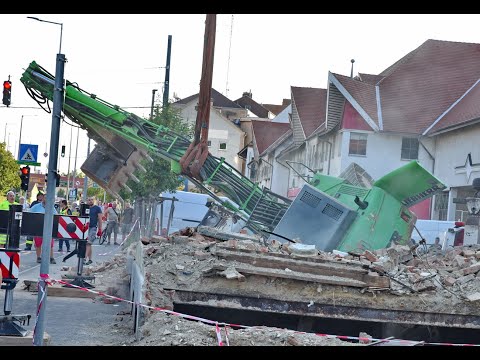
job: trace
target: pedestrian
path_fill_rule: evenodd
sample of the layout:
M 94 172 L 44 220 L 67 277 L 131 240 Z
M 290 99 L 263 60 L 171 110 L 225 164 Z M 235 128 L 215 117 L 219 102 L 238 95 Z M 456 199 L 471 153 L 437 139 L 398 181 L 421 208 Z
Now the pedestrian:
M 35 246 L 35 249 L 37 257 L 37 263 L 41 263 L 41 256 L 43 237 L 39 236 L 34 236 L 33 238 Z M 42 200 L 42 201 L 38 203 L 33 206 L 31 206 L 29 211 L 33 213 L 41 213 L 45 214 L 46 198 L 45 193 Z M 50 264 L 56 264 L 56 262 L 53 256 L 53 254 L 54 240 L 52 236 L 51 243 L 50 260 Z M 53 214 L 57 214 L 55 207 L 53 207 Z
M 87 199 L 87 205 L 89 205 L 89 226 L 87 240 L 86 255 L 86 259 L 88 258 L 84 265 L 90 265 L 92 262 L 92 245 L 97 236 L 101 236 L 102 222 L 102 210 L 99 206 L 94 204 L 94 199 L 95 198 L 91 197 Z
M 69 209 L 67 200 L 63 199 L 60 203 L 60 215 L 72 215 L 72 211 Z M 58 251 L 63 253 L 63 242 L 65 242 L 67 252 L 70 252 L 70 240 L 61 238 L 59 240 L 59 247 Z
M 19 199 L 19 204 L 22 205 L 22 211 L 28 211 L 29 207 L 28 203 L 26 201 L 24 196 L 21 196 Z
M 123 240 L 127 236 L 131 229 L 133 223 L 134 217 L 134 210 L 131 206 L 129 202 L 126 202 L 121 221 L 122 226 L 121 227 L 121 232 L 123 236 Z
M 30 208 L 44 200 L 44 192 L 40 190 L 37 194 L 36 196 L 36 200 L 35 200 L 30 204 Z M 24 250 L 30 251 L 34 242 L 34 240 L 32 236 L 27 236 L 26 241 L 26 246 Z
M 6 195 L 7 199 L 0 203 L 0 210 L 4 210 L 9 211 L 10 204 L 11 205 L 18 205 L 18 204 L 15 200 L 15 192 L 13 191 L 8 191 Z M 7 239 L 7 234 L 0 234 L 0 248 L 5 248 Z
M 72 215 L 75 216 L 80 216 L 80 207 L 74 203 L 72 206 Z
M 436 236 L 435 239 L 434 244 L 429 247 L 428 252 L 438 253 L 438 252 L 442 250 L 442 245 L 440 243 L 440 237 Z
M 117 205 L 116 202 L 112 202 L 114 203 L 110 203 L 107 209 L 106 213 L 107 223 L 107 227 L 106 229 L 108 237 L 108 241 L 106 245 L 110 245 L 111 241 L 111 235 L 113 231 L 114 237 L 114 245 L 118 245 L 117 240 L 119 225 L 119 216 L 116 210 Z

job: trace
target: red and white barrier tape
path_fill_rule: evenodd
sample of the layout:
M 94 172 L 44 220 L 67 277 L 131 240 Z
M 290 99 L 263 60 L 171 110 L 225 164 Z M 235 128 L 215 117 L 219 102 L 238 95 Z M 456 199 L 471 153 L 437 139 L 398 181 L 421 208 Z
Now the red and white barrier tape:
M 32 342 L 34 342 L 37 323 L 40 311 L 43 305 L 43 302 L 45 298 L 46 294 L 45 287 L 48 285 L 52 285 L 52 282 L 48 281 L 49 279 L 49 275 L 47 274 L 40 274 L 38 283 L 37 284 L 37 290 L 41 295 L 40 300 L 37 307 L 37 311 L 33 331 Z
M 221 334 L 221 331 L 218 325 L 218 322 L 215 323 L 217 339 L 219 347 L 220 346 L 224 346 Z
M 219 322 L 199 317 L 176 312 L 165 308 L 155 307 L 132 301 L 121 298 L 78 286 L 62 280 L 54 280 L 50 279 L 52 281 L 46 284 L 58 283 L 67 285 L 88 292 L 94 293 L 101 296 L 136 305 L 149 309 L 159 311 L 187 319 L 198 321 L 212 325 L 215 325 L 217 338 L 219 346 L 224 346 L 219 325 L 224 327 L 226 341 L 227 347 L 229 344 L 227 333 L 227 327 L 251 329 L 260 328 L 264 329 L 266 327 L 260 326 L 248 326 L 237 324 Z M 312 334 L 323 337 L 330 338 L 335 338 L 343 340 L 357 340 L 363 342 L 388 342 L 406 344 L 418 344 L 418 341 L 399 339 L 385 339 L 337 335 L 314 333 L 295 331 L 295 333 L 304 334 Z M 434 343 L 422 342 L 422 344 L 427 345 L 459 346 L 480 346 L 480 344 L 468 344 L 446 343 Z M 286 329 L 281 328 L 269 327 L 270 329 L 278 331 L 286 331 Z

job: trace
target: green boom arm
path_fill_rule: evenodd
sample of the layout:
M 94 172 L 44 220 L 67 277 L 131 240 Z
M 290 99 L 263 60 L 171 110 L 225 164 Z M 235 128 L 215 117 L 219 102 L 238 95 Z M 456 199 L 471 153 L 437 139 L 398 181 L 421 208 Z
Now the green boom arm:
M 77 85 L 66 80 L 65 97 L 63 109 L 65 116 L 82 127 L 98 143 L 109 147 L 114 140 L 111 135 L 116 135 L 133 146 L 171 161 L 178 162 L 185 152 L 190 144 L 191 140 L 163 126 L 148 121 L 134 114 L 124 110 L 80 89 Z M 283 215 L 291 202 L 287 199 L 261 188 L 240 173 L 223 159 L 209 154 L 200 172 L 202 179 L 191 179 L 194 183 L 209 184 L 221 191 L 240 206 L 237 210 L 242 210 L 249 215 L 250 222 L 272 231 Z M 22 75 L 21 80 L 31 97 L 35 99 L 40 105 L 53 100 L 54 76 L 33 61 Z

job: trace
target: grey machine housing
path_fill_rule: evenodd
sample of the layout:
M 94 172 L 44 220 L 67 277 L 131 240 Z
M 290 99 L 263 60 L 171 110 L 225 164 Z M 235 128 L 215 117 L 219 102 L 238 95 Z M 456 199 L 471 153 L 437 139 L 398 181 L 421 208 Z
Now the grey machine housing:
M 287 241 L 274 234 L 305 244 L 314 245 L 318 250 L 327 251 L 332 251 L 338 246 L 357 215 L 356 211 L 339 202 L 334 198 L 322 192 L 309 184 L 305 184 L 295 199 L 288 208 L 270 236 L 269 240 L 275 239 L 281 242 Z

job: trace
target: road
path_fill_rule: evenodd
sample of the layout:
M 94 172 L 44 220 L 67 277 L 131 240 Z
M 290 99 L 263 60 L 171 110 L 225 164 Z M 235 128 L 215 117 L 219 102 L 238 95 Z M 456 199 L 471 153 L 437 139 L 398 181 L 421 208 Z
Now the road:
M 48 296 L 45 302 L 45 332 L 49 334 L 51 338 L 50 345 L 57 346 L 108 344 L 109 338 L 108 330 L 104 335 L 92 331 L 92 327 L 100 327 L 106 324 L 112 324 L 117 314 L 121 312 L 130 310 L 130 305 L 121 302 L 116 304 L 106 304 L 101 301 L 92 299 Z M 22 250 L 20 254 L 20 261 L 19 280 L 13 294 L 12 314 L 32 314 L 30 324 L 22 326 L 27 330 L 33 330 L 35 321 L 38 297 L 37 293 L 23 290 L 23 280 L 38 280 L 40 265 L 36 261 L 36 255 L 34 250 L 28 251 Z M 76 255 L 70 258 L 63 264 L 62 259 L 67 253 L 53 252 L 57 264 L 49 264 L 49 277 L 53 279 L 61 279 L 61 267 L 66 266 L 78 267 L 78 259 Z M 109 246 L 93 244 L 93 263 L 107 261 L 120 251 L 118 246 Z M 3 314 L 4 296 L 5 291 L 0 289 L 0 314 Z M 25 248 L 24 240 L 20 245 L 21 249 Z M 55 242 L 54 251 L 58 248 L 57 242 Z M 71 249 L 74 249 L 74 244 L 71 240 Z

